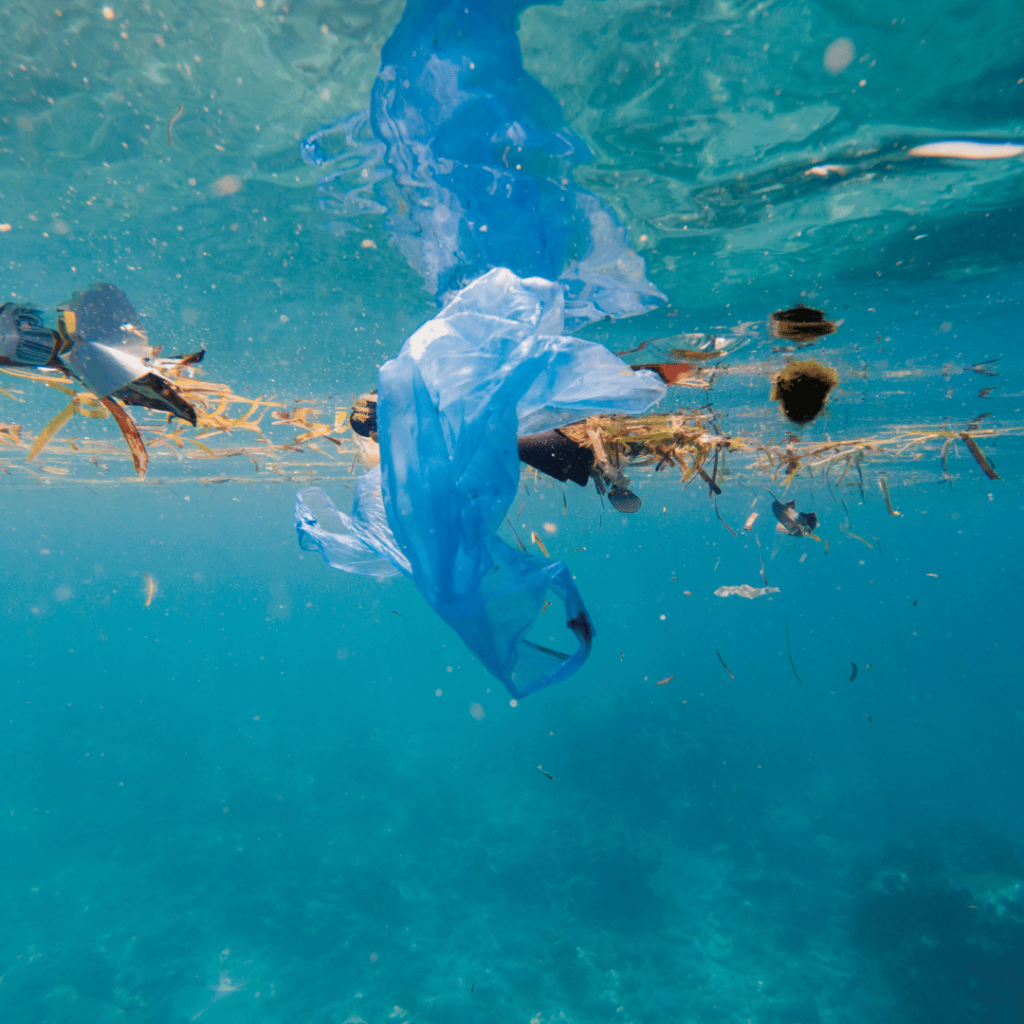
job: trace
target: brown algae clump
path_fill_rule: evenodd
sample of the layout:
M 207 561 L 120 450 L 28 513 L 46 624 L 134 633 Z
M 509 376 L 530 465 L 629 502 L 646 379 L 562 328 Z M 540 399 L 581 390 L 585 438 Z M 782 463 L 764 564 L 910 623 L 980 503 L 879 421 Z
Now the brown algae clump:
M 771 400 L 779 402 L 787 418 L 796 423 L 808 423 L 815 419 L 822 409 L 829 394 L 838 382 L 838 375 L 835 370 L 813 359 L 788 362 L 772 383 Z
M 837 329 L 838 324 L 827 319 L 823 311 L 806 306 L 801 303 L 790 309 L 777 311 L 771 314 L 770 323 L 772 332 L 777 337 L 796 341 L 802 345 L 812 344 L 815 339 L 834 333 Z

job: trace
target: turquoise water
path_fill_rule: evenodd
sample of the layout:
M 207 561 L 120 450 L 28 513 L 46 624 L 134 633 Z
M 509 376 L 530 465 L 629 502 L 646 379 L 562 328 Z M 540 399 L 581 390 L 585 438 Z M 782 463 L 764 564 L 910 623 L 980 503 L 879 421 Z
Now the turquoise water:
M 576 2 L 524 9 L 517 30 L 526 72 L 552 94 L 592 157 L 572 170 L 574 182 L 612 207 L 665 303 L 643 316 L 592 323 L 581 332 L 621 352 L 651 338 L 690 333 L 731 339 L 708 391 L 673 390 L 664 407 L 712 406 L 718 431 L 767 443 L 888 437 L 916 428 L 954 432 L 944 467 L 940 439 L 898 455 L 867 451 L 860 476 L 799 472 L 785 495 L 819 516 L 819 542 L 775 532 L 767 490 L 782 496 L 786 468 L 730 454 L 716 516 L 706 486 L 647 469 L 630 472 L 643 510 L 620 516 L 592 492 L 524 475 L 509 518 L 568 564 L 598 629 L 591 657 L 578 674 L 514 704 L 408 582 L 338 574 L 297 546 L 291 519 L 296 486 L 318 482 L 341 499 L 350 485 L 351 448 L 193 461 L 154 446 L 147 480 L 139 481 L 111 422 L 75 419 L 60 436 L 109 444 L 101 457 L 54 442 L 29 464 L 26 445 L 0 445 L 3 667 L 0 671 L 0 1020 L 15 1022 L 573 1022 L 1018 1022 L 1024 1013 L 1024 705 L 1020 610 L 1023 156 L 981 161 L 909 157 L 910 148 L 939 140 L 1022 141 L 1024 40 L 1015 5 Z M 64 5 L 7 4 L 0 19 L 0 262 L 3 297 L 48 310 L 93 280 L 124 288 L 167 353 L 207 348 L 204 373 L 246 395 L 346 409 L 437 305 L 392 233 L 394 210 L 337 205 L 364 165 L 345 163 L 332 193 L 298 148 L 311 131 L 367 108 L 385 43 L 401 30 L 401 2 L 228 2 Z M 808 352 L 837 368 L 841 382 L 818 421 L 794 428 L 767 396 L 788 347 L 767 330 L 768 314 L 804 301 L 842 323 Z M 44 386 L 0 376 L 0 420 L 35 435 L 69 400 Z M 957 435 L 973 422 L 1000 479 L 988 479 Z M 762 585 L 758 543 L 774 593 L 752 600 L 714 595 L 721 585 Z M 842 70 L 826 69 L 826 48 L 848 38 L 855 52 Z

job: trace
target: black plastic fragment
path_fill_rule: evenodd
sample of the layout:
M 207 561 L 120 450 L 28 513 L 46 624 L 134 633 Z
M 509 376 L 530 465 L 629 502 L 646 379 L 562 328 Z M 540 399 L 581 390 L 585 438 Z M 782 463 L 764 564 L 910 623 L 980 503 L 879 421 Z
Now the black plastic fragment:
M 518 437 L 518 451 L 520 460 L 541 472 L 562 482 L 571 481 L 580 486 L 587 486 L 594 463 L 594 454 L 590 447 L 577 443 L 558 430 L 553 430 Z

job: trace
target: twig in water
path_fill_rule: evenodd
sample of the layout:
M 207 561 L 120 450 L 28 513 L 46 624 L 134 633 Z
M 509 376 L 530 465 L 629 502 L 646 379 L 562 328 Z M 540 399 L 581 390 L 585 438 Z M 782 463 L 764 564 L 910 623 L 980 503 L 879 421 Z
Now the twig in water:
M 514 535 L 518 546 L 520 550 L 525 552 L 526 550 L 525 546 L 519 537 L 511 523 L 507 515 L 506 514 L 505 519 L 506 523 L 508 524 Z
M 760 543 L 759 538 L 755 533 L 755 539 L 758 548 L 760 563 L 760 573 L 765 586 L 769 586 L 770 585 L 767 579 L 764 563 L 762 549 Z
M 883 495 L 887 512 L 891 516 L 901 516 L 900 512 L 894 509 L 890 496 L 886 480 L 884 477 L 879 477 L 879 485 Z
M 792 657 L 790 639 L 787 620 L 784 616 L 784 622 L 787 645 L 787 652 L 790 664 L 795 677 L 800 685 L 803 686 L 802 681 L 795 667 L 795 664 Z
M 962 432 L 960 436 L 968 448 L 975 460 L 987 477 L 991 480 L 996 480 L 1000 479 L 995 470 L 986 458 L 973 438 L 966 432 Z
M 174 142 L 173 144 L 172 128 L 175 123 L 181 118 L 184 112 L 184 106 L 182 102 L 179 106 L 174 114 L 169 118 L 167 125 L 167 134 L 169 146 L 173 148 Z
M 951 488 L 953 479 L 947 468 L 947 460 L 949 451 L 954 439 L 953 437 L 948 437 L 944 444 L 941 453 L 941 469 L 945 481 L 949 483 Z
M 720 662 L 727 673 L 731 679 L 735 680 L 735 677 L 724 661 L 724 660 L 718 650 L 716 648 L 716 654 Z
M 734 537 L 738 536 L 735 530 L 727 523 L 725 521 L 720 514 L 717 503 L 717 498 L 713 493 L 712 495 L 714 508 L 718 519 L 722 524 L 730 533 Z

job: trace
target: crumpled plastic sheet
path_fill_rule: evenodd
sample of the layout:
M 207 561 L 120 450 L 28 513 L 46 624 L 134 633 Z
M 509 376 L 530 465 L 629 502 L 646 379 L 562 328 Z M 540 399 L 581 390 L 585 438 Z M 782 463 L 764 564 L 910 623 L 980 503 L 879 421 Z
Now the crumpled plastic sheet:
M 295 522 L 304 548 L 318 550 L 335 568 L 375 576 L 407 574 L 433 608 L 516 698 L 570 676 L 587 658 L 594 633 L 592 622 L 566 565 L 511 548 L 495 535 L 519 486 L 518 434 L 550 429 L 595 413 L 640 414 L 656 404 L 666 391 L 659 378 L 648 371 L 634 372 L 603 346 L 564 335 L 564 295 L 559 284 L 537 278 L 523 279 L 500 267 L 472 282 L 406 341 L 398 356 L 380 368 L 377 410 L 381 466 L 359 479 L 351 515 L 338 511 L 319 487 L 299 492 Z M 578 641 L 570 655 L 528 642 L 524 636 L 537 619 L 549 589 L 565 603 L 566 624 Z
M 564 121 L 557 100 L 524 70 L 515 25 L 515 15 L 532 4 L 527 0 L 411 0 L 382 52 L 382 66 L 372 91 L 370 110 L 323 127 L 304 140 L 300 151 L 308 164 L 337 168 L 321 181 L 322 205 L 342 218 L 331 225 L 336 233 L 352 229 L 352 218 L 387 208 L 395 242 L 440 302 L 491 267 L 507 267 L 522 276 L 538 276 L 562 282 L 570 330 L 606 316 L 627 317 L 652 309 L 666 298 L 646 277 L 644 260 L 629 248 L 627 233 L 606 201 L 574 185 L 571 168 L 592 159 L 587 145 Z M 345 137 L 339 153 L 329 149 L 338 135 Z M 392 173 L 380 172 L 382 160 Z

